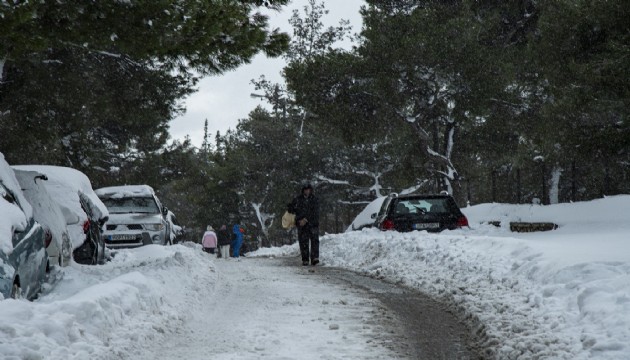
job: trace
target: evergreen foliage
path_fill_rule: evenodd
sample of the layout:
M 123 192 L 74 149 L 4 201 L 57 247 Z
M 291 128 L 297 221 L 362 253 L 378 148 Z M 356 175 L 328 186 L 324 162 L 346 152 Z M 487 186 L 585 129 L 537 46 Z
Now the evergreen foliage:
M 295 240 L 278 225 L 288 203 L 307 181 L 313 184 L 321 203 L 323 232 L 343 232 L 355 216 L 375 196 L 404 191 L 436 192 L 446 188 L 453 191 L 460 205 L 492 201 L 524 203 L 586 200 L 630 191 L 630 126 L 628 120 L 630 96 L 630 3 L 622 0 L 489 1 L 368 0 L 362 11 L 364 25 L 351 50 L 340 49 L 337 42 L 349 38 L 348 22 L 327 28 L 321 23 L 327 9 L 315 0 L 292 17 L 293 39 L 267 29 L 266 19 L 254 12 L 257 6 L 279 7 L 288 1 L 135 1 L 119 2 L 0 2 L 0 54 L 3 67 L 0 89 L 0 150 L 14 163 L 45 163 L 71 165 L 89 173 L 96 186 L 148 182 L 188 228 L 194 241 L 207 225 L 242 223 L 253 245 L 282 245 Z M 167 144 L 168 122 L 181 111 L 178 100 L 190 93 L 195 81 L 191 69 L 204 74 L 220 73 L 248 61 L 258 50 L 277 56 L 286 48 L 285 84 L 272 84 L 263 77 L 254 82 L 259 97 L 271 105 L 271 111 L 259 106 L 227 134 L 217 133 L 212 142 L 205 123 L 203 147 L 195 149 L 189 140 Z

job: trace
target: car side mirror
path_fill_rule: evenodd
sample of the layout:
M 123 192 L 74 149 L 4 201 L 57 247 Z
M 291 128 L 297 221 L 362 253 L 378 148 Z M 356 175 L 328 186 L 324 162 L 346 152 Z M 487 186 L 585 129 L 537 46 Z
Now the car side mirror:
M 372 213 L 371 215 L 371 219 L 376 219 L 377 215 L 377 213 Z
M 167 216 L 168 212 L 168 208 L 167 207 L 163 207 L 162 210 L 162 214 L 165 216 Z

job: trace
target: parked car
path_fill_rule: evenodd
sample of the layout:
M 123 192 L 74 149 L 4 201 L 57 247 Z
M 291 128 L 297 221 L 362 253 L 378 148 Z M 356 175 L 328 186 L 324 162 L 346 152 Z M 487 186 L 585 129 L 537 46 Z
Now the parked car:
M 384 200 L 379 212 L 371 215 L 375 219 L 374 226 L 382 230 L 395 230 L 401 232 L 406 232 L 416 230 L 425 230 L 431 232 L 439 232 L 448 229 L 452 230 L 457 228 L 468 227 L 468 221 L 457 205 L 454 199 L 449 194 L 429 195 L 402 195 L 392 194 Z
M 360 230 L 364 228 L 369 228 L 373 227 L 374 223 L 374 218 L 371 216 L 376 212 L 377 212 L 381 209 L 383 202 L 387 197 L 383 196 L 377 198 L 371 202 L 358 214 L 350 225 L 346 230 L 346 232 L 355 231 Z
M 170 223 L 167 219 L 168 209 L 162 205 L 152 188 L 147 185 L 128 185 L 124 186 L 116 186 L 97 189 L 96 193 L 109 209 L 110 217 L 104 233 L 106 245 L 112 249 L 137 247 L 150 244 L 157 244 L 168 245 L 172 244 Z
M 0 299 L 25 297 L 30 300 L 34 298 L 39 294 L 42 284 L 46 278 L 46 271 L 48 264 L 48 258 L 46 252 L 46 242 L 52 241 L 51 233 L 44 230 L 42 226 L 34 220 L 32 208 L 24 196 L 13 171 L 6 161 L 2 153 L 0 153 Z
M 41 165 L 22 165 L 13 167 L 18 170 L 35 171 L 47 176 L 48 180 L 44 182 L 45 188 L 56 202 L 70 211 L 73 217 L 78 217 L 80 221 L 68 223 L 68 228 L 73 250 L 73 257 L 76 263 L 91 265 L 102 264 L 106 262 L 107 256 L 102 231 L 103 227 L 109 216 L 108 210 L 95 193 L 87 176 L 78 170 L 66 167 Z
M 184 229 L 179 223 L 175 215 L 172 211 L 168 210 L 167 215 L 167 220 L 169 223 L 171 231 L 171 240 L 174 244 L 178 243 L 183 240 L 182 239 L 184 235 Z
M 47 176 L 38 172 L 21 170 L 15 169 L 15 174 L 25 198 L 33 208 L 33 218 L 51 233 L 52 241 L 48 242 L 46 249 L 49 261 L 49 266 L 58 265 L 62 267 L 69 265 L 71 261 L 72 253 L 72 244 L 68 233 L 67 224 L 71 223 L 75 224 L 79 222 L 78 216 L 73 216 L 68 208 L 63 208 L 54 201 L 46 189 L 43 183 L 48 180 Z

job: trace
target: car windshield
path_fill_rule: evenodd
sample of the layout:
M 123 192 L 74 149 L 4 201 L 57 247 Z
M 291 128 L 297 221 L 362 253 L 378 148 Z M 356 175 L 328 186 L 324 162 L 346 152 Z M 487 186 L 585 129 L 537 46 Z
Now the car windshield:
M 447 198 L 429 198 L 425 199 L 402 199 L 397 202 L 394 211 L 394 215 L 416 214 L 435 213 L 449 213 L 449 208 Z
M 139 213 L 156 214 L 160 212 L 155 201 L 152 197 L 126 197 L 124 198 L 110 198 L 102 199 L 110 213 L 116 214 L 127 213 Z

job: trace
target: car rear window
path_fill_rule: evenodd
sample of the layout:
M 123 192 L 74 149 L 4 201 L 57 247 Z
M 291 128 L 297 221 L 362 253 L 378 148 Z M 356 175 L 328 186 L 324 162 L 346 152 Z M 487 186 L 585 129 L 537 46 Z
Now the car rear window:
M 400 199 L 394 204 L 393 213 L 395 215 L 415 214 L 434 213 L 449 213 L 451 208 L 448 198 L 426 198 L 422 199 Z
M 106 198 L 102 199 L 109 210 L 109 212 L 114 214 L 129 213 L 140 213 L 155 214 L 159 213 L 159 209 L 155 201 L 152 197 L 126 197 L 124 198 Z

